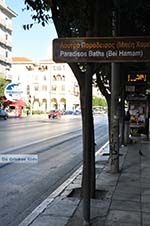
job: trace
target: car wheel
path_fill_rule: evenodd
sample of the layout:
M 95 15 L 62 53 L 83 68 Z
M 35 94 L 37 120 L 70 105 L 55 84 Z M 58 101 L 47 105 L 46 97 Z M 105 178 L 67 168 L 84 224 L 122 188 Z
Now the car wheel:
M 7 116 L 4 116 L 4 120 L 7 120 Z

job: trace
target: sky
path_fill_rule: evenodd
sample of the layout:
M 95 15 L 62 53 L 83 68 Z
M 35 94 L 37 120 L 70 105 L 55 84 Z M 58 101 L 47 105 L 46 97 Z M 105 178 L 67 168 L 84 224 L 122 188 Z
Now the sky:
M 13 30 L 12 35 L 12 55 L 15 56 L 22 57 L 26 57 L 36 61 L 40 60 L 44 60 L 50 58 L 52 58 L 52 40 L 57 37 L 57 35 L 52 21 L 48 22 L 50 23 L 44 27 L 41 26 L 43 25 L 38 24 L 34 25 L 30 30 L 24 30 L 23 27 L 24 24 L 28 24 L 33 23 L 31 16 L 32 12 L 30 11 L 24 11 L 21 9 L 25 8 L 24 1 L 25 0 L 5 0 L 5 2 L 9 8 L 10 8 L 17 14 L 16 18 L 12 19 Z

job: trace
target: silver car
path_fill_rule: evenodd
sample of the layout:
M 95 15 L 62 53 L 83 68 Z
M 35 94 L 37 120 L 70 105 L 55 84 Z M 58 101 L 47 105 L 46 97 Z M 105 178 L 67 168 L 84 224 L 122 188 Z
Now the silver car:
M 0 110 L 0 118 L 4 118 L 2 119 L 7 120 L 8 116 L 8 114 L 5 110 L 1 109 Z

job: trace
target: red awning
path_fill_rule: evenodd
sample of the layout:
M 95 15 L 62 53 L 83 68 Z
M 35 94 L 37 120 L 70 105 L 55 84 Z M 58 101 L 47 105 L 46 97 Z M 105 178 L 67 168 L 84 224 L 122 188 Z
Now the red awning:
M 6 107 L 9 106 L 9 105 L 22 107 L 25 106 L 27 106 L 25 102 L 24 101 L 20 99 L 21 100 L 18 100 L 15 102 L 8 100 L 7 100 L 2 104 Z
M 28 105 L 24 102 L 24 101 L 20 99 L 21 100 L 16 101 L 16 104 L 19 106 L 23 106 L 21 107 L 26 106 Z

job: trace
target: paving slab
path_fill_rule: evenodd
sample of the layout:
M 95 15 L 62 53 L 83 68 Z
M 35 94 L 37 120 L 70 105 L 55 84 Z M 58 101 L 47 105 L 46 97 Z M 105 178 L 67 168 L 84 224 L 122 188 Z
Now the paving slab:
M 56 217 L 52 216 L 41 215 L 31 224 L 29 225 L 32 226 L 65 226 L 67 223 L 69 219 L 70 218 L 62 217 L 58 217 L 54 216 Z
M 140 212 L 141 210 L 141 205 L 140 207 L 141 203 L 140 202 L 125 200 L 124 201 L 120 200 L 114 200 L 113 198 L 113 202 L 111 204 L 110 209 L 113 210 L 120 210 L 131 211 L 129 210 L 133 211 L 137 211 Z
M 143 203 L 142 201 L 142 212 L 149 213 L 150 213 L 150 203 L 144 203 L 146 202 Z
M 139 182 L 139 174 L 135 173 L 134 174 L 124 173 L 124 172 L 123 170 L 119 178 L 119 182 L 127 182 L 131 181 L 132 183 L 132 181 L 137 182 Z
M 137 224 L 131 223 L 126 223 L 120 222 L 122 223 L 118 222 L 117 223 L 115 222 L 110 222 L 112 221 L 108 222 L 108 220 L 105 224 L 105 226 L 141 226 L 140 222 L 139 224 L 135 223 Z M 146 226 L 146 225 L 145 224 L 145 226 Z
M 150 214 L 148 213 L 144 213 L 143 211 L 142 216 L 142 226 L 149 225 L 150 225 Z
M 141 194 L 144 195 L 150 195 L 150 188 L 148 187 L 142 187 L 141 190 Z
M 91 218 L 93 219 L 98 217 L 102 217 L 101 218 L 106 216 L 110 205 L 110 200 L 102 200 L 92 199 L 91 202 Z
M 118 175 L 113 175 L 109 173 L 104 172 L 103 174 L 103 172 L 97 176 L 98 184 L 101 185 L 107 185 L 111 186 L 116 185 L 118 179 Z
M 118 223 L 122 223 L 137 224 L 137 225 L 140 224 L 141 220 L 141 213 L 139 212 L 131 211 L 115 210 L 110 210 L 110 211 L 106 219 L 106 223 L 108 219 L 108 222 L 116 223 L 116 226 L 117 226 Z
M 124 193 L 123 191 L 117 190 L 119 191 L 115 191 L 113 195 L 112 200 L 115 200 L 128 201 L 140 202 L 141 200 L 141 195 L 142 194 L 133 192 L 131 193 Z
M 150 194 L 148 195 L 142 195 L 141 198 L 142 203 L 150 203 Z
M 74 214 L 73 213 L 77 207 L 80 201 L 79 199 L 75 198 L 64 198 L 66 199 L 61 199 L 56 202 L 55 202 L 51 205 L 46 208 L 46 210 L 41 214 L 44 215 L 50 215 L 58 217 L 61 216 L 66 217 L 70 217 Z

